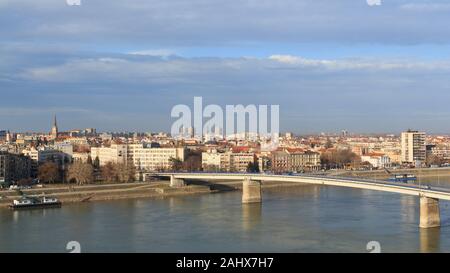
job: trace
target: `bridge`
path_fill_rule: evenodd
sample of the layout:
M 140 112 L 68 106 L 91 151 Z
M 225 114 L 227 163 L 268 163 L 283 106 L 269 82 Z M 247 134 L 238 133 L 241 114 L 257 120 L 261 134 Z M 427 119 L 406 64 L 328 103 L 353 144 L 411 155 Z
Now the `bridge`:
M 432 188 L 425 186 L 379 181 L 381 180 L 362 179 L 364 178 L 331 177 L 316 175 L 282 175 L 243 173 L 150 173 L 146 175 L 157 177 L 165 177 L 170 178 L 170 187 L 182 187 L 186 185 L 185 180 L 218 181 L 243 181 L 242 194 L 242 203 L 262 203 L 261 183 L 265 181 L 298 183 L 320 185 L 345 187 L 380 191 L 417 196 L 420 198 L 420 228 L 431 228 L 440 226 L 440 215 L 439 200 L 450 200 L 450 189 L 440 188 Z

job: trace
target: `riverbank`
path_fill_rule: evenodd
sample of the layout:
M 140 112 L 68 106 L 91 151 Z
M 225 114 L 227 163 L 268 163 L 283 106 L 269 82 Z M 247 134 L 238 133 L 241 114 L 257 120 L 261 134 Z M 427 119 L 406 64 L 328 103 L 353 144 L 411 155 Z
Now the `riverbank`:
M 168 181 L 156 181 L 152 182 L 142 182 L 111 184 L 81 185 L 70 185 L 64 184 L 46 185 L 42 188 L 25 189 L 21 191 L 24 195 L 31 196 L 39 196 L 56 197 L 63 203 L 75 203 L 97 201 L 115 200 L 141 198 L 161 198 L 194 194 L 218 193 L 228 191 L 237 191 L 242 190 L 242 181 L 224 182 L 220 182 L 212 184 L 205 182 L 196 182 L 180 188 L 171 188 Z M 13 190 L 0 191 L 0 208 L 7 208 L 12 201 L 21 197 L 21 192 Z M 271 182 L 266 182 L 261 185 L 263 189 L 283 188 L 305 186 L 293 183 Z
M 211 193 L 210 187 L 198 185 L 191 185 L 181 188 L 171 188 L 168 183 L 162 181 L 160 182 L 144 183 L 142 182 L 114 184 L 84 185 L 47 185 L 42 188 L 37 188 L 22 190 L 23 194 L 29 196 L 42 196 L 55 197 L 64 203 L 74 203 L 96 201 L 112 200 L 136 198 L 154 198 L 190 194 Z M 9 190 L 7 191 L 0 191 L 0 207 L 6 208 L 15 199 L 21 198 L 21 192 Z

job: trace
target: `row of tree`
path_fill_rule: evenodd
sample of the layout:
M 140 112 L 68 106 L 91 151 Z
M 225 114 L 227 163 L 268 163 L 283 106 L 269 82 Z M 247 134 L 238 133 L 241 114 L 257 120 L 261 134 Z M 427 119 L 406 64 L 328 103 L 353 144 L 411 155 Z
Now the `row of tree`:
M 50 183 L 65 182 L 81 184 L 88 184 L 96 181 L 119 182 L 130 182 L 134 181 L 136 172 L 134 164 L 122 164 L 109 162 L 100 167 L 97 160 L 93 161 L 89 161 L 85 163 L 80 161 L 76 161 L 70 164 L 64 169 L 61 168 L 59 164 L 50 161 L 46 162 L 39 166 L 38 171 L 38 179 L 43 183 Z

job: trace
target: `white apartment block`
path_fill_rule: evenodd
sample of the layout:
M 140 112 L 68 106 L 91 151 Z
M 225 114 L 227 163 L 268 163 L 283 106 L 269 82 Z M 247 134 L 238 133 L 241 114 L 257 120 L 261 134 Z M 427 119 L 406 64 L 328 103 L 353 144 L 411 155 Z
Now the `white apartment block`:
M 403 163 L 413 163 L 424 162 L 426 159 L 426 146 L 425 141 L 426 135 L 424 132 L 414 131 L 410 130 L 401 134 L 401 159 Z
M 391 160 L 389 156 L 385 155 L 364 155 L 362 156 L 361 157 L 361 161 L 364 162 L 368 162 L 375 168 L 386 168 L 391 166 Z
M 101 147 L 97 148 L 95 147 L 91 148 L 91 156 L 94 161 L 98 155 L 101 166 L 109 162 L 125 164 L 132 162 L 137 169 L 141 170 L 156 171 L 154 170 L 170 169 L 172 166 L 171 158 L 177 159 L 184 161 L 186 157 L 186 152 L 185 148 L 154 148 L 146 147 L 141 143 L 139 144 L 129 144 L 111 145 L 111 147 Z
M 55 160 L 59 160 L 63 161 L 64 157 L 65 158 L 71 159 L 71 154 L 66 154 L 63 152 L 56 149 L 45 147 L 44 147 L 37 149 L 33 147 L 32 148 L 23 150 L 22 153 L 26 156 L 30 157 L 35 164 L 38 163 L 42 163 L 48 161 L 52 159 Z
M 122 164 L 126 164 L 127 162 L 127 145 L 125 144 L 113 144 L 109 147 L 92 147 L 91 150 L 91 157 L 93 161 L 94 159 L 98 157 L 100 165 L 101 166 L 102 166 L 109 162 L 113 163 Z
M 209 168 L 219 170 L 226 168 L 222 165 L 222 161 L 225 161 L 225 154 L 223 153 L 218 153 L 215 149 L 214 151 L 208 152 L 203 152 L 202 155 L 202 165 L 203 169 L 207 169 Z
M 202 153 L 202 166 L 204 170 L 215 170 L 237 172 L 246 172 L 248 167 L 250 163 L 255 163 L 255 154 L 253 153 L 241 152 L 237 153 L 229 152 L 231 151 L 221 153 L 215 150 Z
M 144 147 L 141 143 L 141 146 L 135 144 L 130 150 L 132 151 L 128 153 L 129 158 L 132 158 L 134 164 L 138 169 L 145 170 L 153 171 L 158 170 L 166 170 L 172 168 L 172 159 L 177 159 L 181 161 L 184 161 L 186 157 L 186 148 L 150 148 Z

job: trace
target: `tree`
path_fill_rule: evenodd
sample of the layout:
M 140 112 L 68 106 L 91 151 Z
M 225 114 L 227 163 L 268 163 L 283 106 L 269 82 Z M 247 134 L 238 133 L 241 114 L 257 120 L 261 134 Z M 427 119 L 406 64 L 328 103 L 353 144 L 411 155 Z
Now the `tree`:
M 117 180 L 120 182 L 125 182 L 125 183 L 129 182 L 133 182 L 135 179 L 135 173 L 136 169 L 133 163 L 130 163 L 126 164 L 117 164 L 115 165 L 117 177 Z
M 100 163 L 99 158 L 97 155 L 93 163 L 94 168 L 98 170 L 100 167 Z
M 200 171 L 202 167 L 202 165 L 201 154 L 189 154 L 187 158 L 182 164 L 183 166 L 183 170 L 190 171 L 188 172 L 196 171 Z
M 349 150 L 344 149 L 346 150 L 334 150 L 326 152 L 321 155 L 321 160 L 322 164 L 326 166 L 327 168 L 338 167 L 343 167 L 348 164 L 352 163 L 356 161 L 360 161 L 360 157 L 354 153 Z
M 100 168 L 102 178 L 106 181 L 117 181 L 117 171 L 116 164 L 112 162 L 108 162 Z
M 91 156 L 89 155 L 87 159 L 87 164 L 93 165 L 93 161 Z
M 177 158 L 171 157 L 169 160 L 169 161 L 171 165 L 171 170 L 174 171 L 178 171 L 182 170 L 183 166 L 183 161 Z
M 93 167 L 92 165 L 87 163 L 83 163 L 79 161 L 75 162 L 69 166 L 67 173 L 67 177 L 70 182 L 70 180 L 74 180 L 79 184 L 85 184 L 89 183 L 93 181 Z
M 428 166 L 435 165 L 439 166 L 443 164 L 444 163 L 444 159 L 442 157 L 435 155 L 428 155 L 426 159 L 426 163 Z
M 31 186 L 33 183 L 33 179 L 31 178 L 23 178 L 25 179 L 21 179 L 15 183 L 19 186 Z
M 46 183 L 53 183 L 61 179 L 60 172 L 57 164 L 53 162 L 49 161 L 48 161 L 38 167 L 38 178 L 41 182 Z
M 258 173 L 260 172 L 259 167 L 259 165 L 258 164 L 253 162 L 249 162 L 248 166 L 247 167 L 247 172 L 252 173 Z

